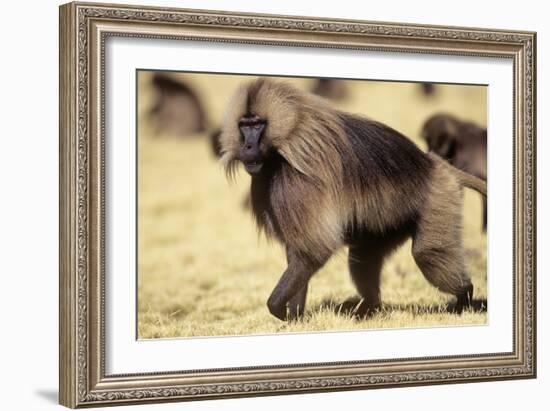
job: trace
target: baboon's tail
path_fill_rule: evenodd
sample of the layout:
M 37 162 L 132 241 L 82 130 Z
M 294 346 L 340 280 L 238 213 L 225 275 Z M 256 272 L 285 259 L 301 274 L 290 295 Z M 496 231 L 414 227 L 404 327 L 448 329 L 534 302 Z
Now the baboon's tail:
M 473 189 L 477 191 L 486 197 L 487 195 L 487 182 L 477 177 L 451 166 L 453 169 L 453 171 L 463 186 Z
M 432 158 L 437 159 L 438 162 L 446 167 L 451 173 L 455 175 L 460 182 L 462 186 L 470 188 L 475 190 L 486 197 L 487 195 L 487 182 L 475 176 L 465 172 L 453 166 L 443 159 L 436 155 L 433 155 Z

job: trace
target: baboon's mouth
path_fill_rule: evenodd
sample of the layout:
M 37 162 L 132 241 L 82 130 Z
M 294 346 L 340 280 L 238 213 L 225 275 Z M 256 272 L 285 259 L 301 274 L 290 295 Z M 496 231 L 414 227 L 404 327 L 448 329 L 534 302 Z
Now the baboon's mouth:
M 257 174 L 260 172 L 263 166 L 263 162 L 257 161 L 251 161 L 253 162 L 248 162 L 244 163 L 244 166 L 247 172 L 252 175 Z

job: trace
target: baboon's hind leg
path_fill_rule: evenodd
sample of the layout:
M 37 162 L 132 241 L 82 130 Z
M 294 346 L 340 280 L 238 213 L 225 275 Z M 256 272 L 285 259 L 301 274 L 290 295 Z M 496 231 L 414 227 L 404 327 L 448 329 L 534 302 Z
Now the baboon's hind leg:
M 462 202 L 461 192 L 453 189 L 436 197 L 432 196 L 426 203 L 421 215 L 417 221 L 417 225 L 413 238 L 412 254 L 417 264 L 428 281 L 440 290 L 447 293 L 453 294 L 457 297 L 456 312 L 461 313 L 465 307 L 469 307 L 473 293 L 473 287 L 470 277 L 465 268 L 462 238 L 462 216 L 461 212 Z
M 381 272 L 385 258 L 387 257 L 412 234 L 411 227 L 408 223 L 401 227 L 389 230 L 383 234 L 364 233 L 354 238 L 349 247 L 348 263 L 350 274 L 359 294 L 364 300 L 358 308 L 357 313 L 361 315 L 368 315 L 381 306 L 380 285 L 380 280 Z
M 379 249 L 369 249 L 363 246 L 349 246 L 348 263 L 351 277 L 360 295 L 364 300 L 360 308 L 361 312 L 367 314 L 368 312 L 380 307 L 381 298 L 380 297 L 380 275 L 384 257 L 384 253 Z

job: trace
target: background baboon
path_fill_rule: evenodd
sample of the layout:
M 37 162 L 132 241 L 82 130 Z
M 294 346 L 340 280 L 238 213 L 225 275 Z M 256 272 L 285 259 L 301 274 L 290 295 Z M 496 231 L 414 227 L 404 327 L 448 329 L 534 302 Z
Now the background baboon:
M 313 93 L 325 98 L 338 101 L 345 99 L 348 94 L 345 82 L 341 80 L 335 79 L 320 78 L 315 80 L 315 83 L 312 89 Z
M 166 133 L 181 136 L 203 132 L 205 129 L 205 113 L 201 103 L 196 93 L 187 85 L 183 82 L 172 78 L 167 74 L 157 73 L 152 78 L 152 85 L 156 92 L 156 100 L 149 113 L 155 127 L 157 133 Z
M 432 83 L 427 83 L 423 82 L 425 83 L 420 83 L 420 85 L 422 92 L 424 95 L 429 97 L 433 96 L 436 90 L 436 85 Z
M 424 124 L 422 131 L 422 136 L 427 143 L 429 150 L 435 153 L 448 161 L 454 166 L 460 169 L 478 177 L 483 180 L 487 180 L 487 129 L 479 126 L 471 122 L 463 121 L 447 113 L 439 113 L 429 118 Z M 483 209 L 483 230 L 486 231 L 487 219 L 487 207 L 486 198 L 484 195 L 483 200 L 484 204 Z
M 486 187 L 484 182 L 451 166 L 434 154 L 425 154 L 403 135 L 386 125 L 334 109 L 325 101 L 287 84 L 260 78 L 241 87 L 229 105 L 221 136 L 222 160 L 230 176 L 240 162 L 252 177 L 251 188 L 252 210 L 258 225 L 271 237 L 278 239 L 286 248 L 288 266 L 268 300 L 268 309 L 280 320 L 297 318 L 303 314 L 309 280 L 341 246 L 348 245 L 350 274 L 361 296 L 365 299 L 364 310 L 368 313 L 380 306 L 380 273 L 384 258 L 409 237 L 413 238 L 412 253 L 417 264 L 427 279 L 440 290 L 457 296 L 456 311 L 461 313 L 473 297 L 473 286 L 465 266 L 462 239 L 462 187 L 466 186 L 485 194 Z

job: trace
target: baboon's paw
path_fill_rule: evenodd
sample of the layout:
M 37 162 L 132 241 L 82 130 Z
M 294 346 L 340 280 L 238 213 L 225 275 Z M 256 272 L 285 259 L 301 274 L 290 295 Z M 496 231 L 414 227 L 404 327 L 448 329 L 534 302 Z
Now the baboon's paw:
M 457 295 L 457 301 L 453 311 L 457 314 L 462 314 L 463 310 L 470 307 L 473 299 L 473 285 L 470 284 L 463 293 Z

